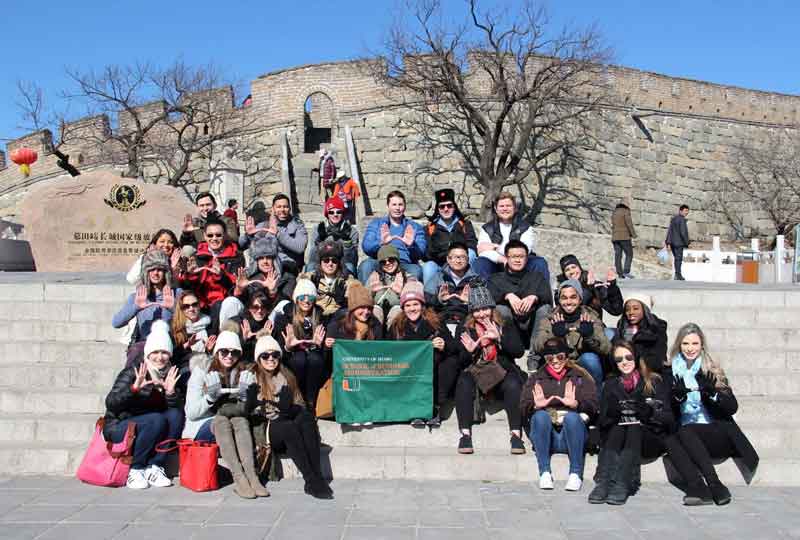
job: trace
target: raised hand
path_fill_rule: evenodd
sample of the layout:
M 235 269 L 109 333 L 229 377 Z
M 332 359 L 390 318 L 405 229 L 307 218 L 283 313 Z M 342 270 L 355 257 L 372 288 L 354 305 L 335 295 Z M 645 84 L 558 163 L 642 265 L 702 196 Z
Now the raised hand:
M 324 341 L 326 349 L 327 348 L 332 349 L 335 343 L 335 338 L 330 337 L 326 337 Z
M 684 378 L 676 375 L 673 379 L 672 394 L 673 398 L 676 402 L 680 403 L 684 402 L 687 398 L 689 391 L 685 384 Z
M 578 404 L 577 400 L 575 398 L 575 387 L 571 380 L 566 382 L 564 396 L 559 399 L 565 407 L 572 409 L 576 409 Z
M 301 342 L 296 337 L 294 333 L 294 329 L 291 324 L 286 327 L 283 333 L 284 343 L 286 351 L 292 349 L 301 344 Z
M 247 288 L 250 283 L 250 281 L 247 277 L 245 269 L 240 267 L 237 271 L 236 278 L 236 283 L 235 288 L 240 292 L 244 292 Z
M 405 245 L 410 246 L 414 243 L 414 239 L 415 235 L 413 227 L 409 223 L 405 229 L 401 240 Z
M 585 312 L 580 315 L 580 321 L 578 327 L 578 331 L 581 336 L 585 338 L 591 337 L 594 331 L 594 327 L 592 319 L 588 313 Z
M 222 395 L 222 386 L 219 372 L 215 371 L 211 371 L 206 374 L 204 380 L 205 381 L 207 400 L 210 402 L 216 402 Z
M 180 262 L 181 254 L 181 250 L 176 247 L 174 247 L 170 259 L 170 266 L 174 274 L 178 272 Z
M 536 409 L 543 409 L 547 407 L 551 402 L 552 398 L 546 398 L 543 391 L 541 386 L 538 382 L 534 385 L 533 392 L 534 404 Z
M 239 378 L 238 389 L 238 397 L 239 401 L 243 402 L 247 401 L 248 394 L 248 390 L 250 386 L 256 384 L 256 378 L 253 372 L 249 371 L 245 371 L 240 374 Z
M 158 304 L 148 301 L 148 290 L 146 286 L 141 284 L 136 287 L 136 291 L 134 301 L 135 305 L 140 309 L 144 309 L 150 306 Z
M 388 224 L 385 223 L 380 226 L 380 238 L 381 246 L 390 242 L 392 238 L 390 235 L 390 230 Z
M 267 232 L 274 235 L 277 235 L 278 231 L 278 221 L 275 215 L 274 214 L 270 214 L 270 218 L 269 219 Z
M 402 272 L 398 271 L 393 280 L 391 287 L 392 290 L 399 294 L 401 293 L 404 285 L 404 280 Z
M 479 342 L 475 341 L 466 331 L 461 334 L 460 339 L 461 342 L 464 347 L 469 353 L 473 353 L 478 347 L 478 343 Z
M 313 338 L 313 343 L 318 347 L 322 347 L 323 343 L 325 340 L 325 335 L 326 331 L 324 327 L 320 323 L 314 331 Z
M 494 321 L 488 320 L 485 325 L 485 333 L 480 337 L 481 341 L 485 340 L 492 341 L 498 341 L 500 338 L 500 332 Z
M 469 298 L 470 287 L 468 283 L 467 285 L 465 285 L 459 297 L 464 303 L 468 302 Z
M 274 322 L 268 319 L 267 320 L 264 324 L 261 331 L 260 331 L 262 335 L 271 335 L 274 328 Z
M 169 370 L 165 379 L 163 380 L 162 385 L 164 389 L 166 395 L 174 395 L 176 385 L 180 377 L 179 370 L 177 366 L 172 366 Z
M 593 285 L 595 282 L 595 275 L 593 271 L 594 270 L 589 270 L 587 276 L 587 285 Z
M 185 214 L 183 221 L 183 231 L 189 233 L 193 232 L 198 228 L 193 225 L 192 216 L 189 214 Z
M 277 288 L 278 278 L 276 273 L 274 269 L 269 272 L 261 282 L 265 289 L 271 294 L 275 292 Z
M 146 380 L 148 372 L 145 362 L 142 362 L 135 370 L 136 377 L 131 389 L 133 392 L 137 392 L 143 388 L 154 383 L 152 380 Z
M 449 292 L 449 287 L 446 283 L 442 283 L 439 287 L 437 295 L 439 301 L 443 303 L 447 301 L 452 295 Z
M 250 236 L 256 235 L 257 230 L 254 217 L 252 216 L 247 216 L 245 222 L 245 233 Z
M 162 300 L 160 304 L 163 308 L 172 311 L 175 306 L 175 297 L 173 289 L 166 284 L 162 290 Z
M 609 268 L 606 275 L 606 283 L 610 283 L 616 280 L 618 276 L 617 275 L 617 274 L 613 268 Z
M 245 319 L 241 322 L 242 336 L 245 341 L 249 340 L 255 334 L 251 331 L 251 327 L 249 321 L 250 320 Z
M 695 376 L 695 379 L 698 384 L 698 390 L 701 395 L 701 399 L 707 399 L 716 393 L 716 383 L 713 374 L 699 370 Z
M 215 274 L 219 275 L 221 272 L 221 265 L 219 260 L 217 257 L 213 257 L 211 263 L 208 267 L 209 271 Z
M 207 339 L 206 344 L 206 348 L 207 352 L 211 353 L 213 351 L 216 341 L 217 337 L 216 335 L 212 335 Z
M 199 339 L 197 334 L 190 334 L 187 340 L 183 345 L 184 349 L 191 349 L 191 348 L 198 340 Z
M 567 335 L 568 329 L 562 313 L 556 310 L 551 317 L 552 327 L 552 331 L 555 336 L 560 337 L 564 337 Z
M 197 273 L 202 271 L 202 267 L 199 267 L 197 263 L 196 257 L 192 256 L 187 261 L 186 269 L 187 273 Z

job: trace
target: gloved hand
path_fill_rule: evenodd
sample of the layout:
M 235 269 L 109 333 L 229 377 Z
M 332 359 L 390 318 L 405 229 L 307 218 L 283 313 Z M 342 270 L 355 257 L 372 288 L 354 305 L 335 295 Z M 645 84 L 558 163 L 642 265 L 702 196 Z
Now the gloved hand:
M 222 395 L 222 389 L 221 380 L 219 372 L 211 371 L 206 374 L 204 379 L 206 387 L 207 400 L 212 403 L 216 402 Z
M 289 411 L 293 403 L 292 395 L 288 385 L 284 385 L 276 397 L 277 405 L 280 412 L 285 413 Z
M 679 403 L 683 403 L 687 398 L 689 392 L 682 377 L 674 376 L 672 390 L 672 396 L 675 401 Z
M 239 378 L 238 391 L 238 397 L 239 401 L 243 402 L 247 401 L 248 392 L 248 388 L 256 383 L 256 379 L 254 373 L 250 371 L 245 371 L 240 374 Z
M 654 412 L 652 407 L 641 397 L 635 401 L 634 400 L 633 406 L 635 413 L 637 419 L 642 422 L 648 422 L 652 417 Z
M 581 321 L 578 327 L 578 331 L 581 336 L 585 338 L 590 337 L 593 333 L 594 329 L 593 324 L 589 321 Z
M 606 413 L 607 417 L 613 420 L 617 420 L 621 417 L 621 413 L 620 402 L 615 399 L 610 399 L 607 404 Z
M 700 369 L 695 376 L 701 396 L 701 399 L 704 401 L 709 399 L 717 393 L 714 376 L 710 373 L 705 373 Z
M 559 337 L 563 337 L 567 335 L 568 330 L 567 325 L 565 321 L 560 321 L 552 324 L 552 331 L 555 336 Z

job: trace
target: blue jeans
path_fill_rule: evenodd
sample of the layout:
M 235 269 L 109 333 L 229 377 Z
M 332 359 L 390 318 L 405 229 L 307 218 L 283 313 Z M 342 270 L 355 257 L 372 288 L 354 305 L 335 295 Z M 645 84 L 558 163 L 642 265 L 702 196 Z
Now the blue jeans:
M 372 272 L 377 271 L 379 264 L 376 259 L 368 257 L 361 262 L 358 267 L 358 278 L 362 284 L 366 285 L 370 275 Z M 401 262 L 400 265 L 403 270 L 408 274 L 421 281 L 422 279 L 422 270 L 419 264 Z
M 156 453 L 155 448 L 158 443 L 168 439 L 176 439 L 180 438 L 184 422 L 184 410 L 177 408 L 169 408 L 162 412 L 154 412 L 135 416 L 117 423 L 112 430 L 111 435 L 112 442 L 121 442 L 125 434 L 129 422 L 134 422 L 136 426 L 131 469 L 144 469 L 151 465 L 164 467 L 167 457 L 167 453 Z
M 600 358 L 595 352 L 588 352 L 580 354 L 577 364 L 587 370 L 594 380 L 598 396 L 599 397 L 603 384 L 604 377 L 603 374 L 603 366 Z
M 472 266 L 473 270 L 485 280 L 488 281 L 490 276 L 494 273 L 499 273 L 504 271 L 504 265 L 493 262 L 487 258 L 478 256 L 475 260 Z M 537 271 L 541 273 L 545 279 L 547 283 L 550 283 L 550 273 L 546 260 L 542 257 L 534 255 L 529 255 L 525 268 L 526 271 Z
M 213 419 L 213 417 L 206 420 L 199 429 L 196 434 L 194 438 L 195 441 L 200 441 L 215 442 L 215 436 L 211 430 L 211 426 Z
M 422 273 L 424 285 L 427 285 L 430 280 L 438 273 L 441 271 L 441 266 L 433 261 L 425 261 L 422 265 Z M 475 250 L 469 249 L 468 254 L 469 265 L 472 266 L 477 258 Z
M 565 454 L 569 455 L 569 472 L 583 477 L 585 458 L 585 445 L 588 434 L 588 429 L 577 412 L 567 412 L 560 432 L 554 428 L 550 415 L 545 410 L 537 410 L 531 418 L 528 436 L 534 446 L 539 474 L 551 471 L 550 462 L 551 455 L 555 453 Z

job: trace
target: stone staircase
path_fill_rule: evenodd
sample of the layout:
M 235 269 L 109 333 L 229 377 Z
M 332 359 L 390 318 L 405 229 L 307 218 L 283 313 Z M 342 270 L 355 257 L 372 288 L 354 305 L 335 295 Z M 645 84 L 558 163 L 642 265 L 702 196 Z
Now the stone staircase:
M 118 342 L 119 332 L 110 327 L 110 318 L 132 290 L 118 274 L 0 274 L 0 474 L 72 474 L 79 463 L 98 416 L 102 414 L 105 395 L 124 360 L 125 346 Z M 763 457 L 755 482 L 776 485 L 800 485 L 800 403 L 800 288 L 713 285 L 669 282 L 632 281 L 623 283 L 624 293 L 641 292 L 654 296 L 656 313 L 669 322 L 671 340 L 680 324 L 694 320 L 706 330 L 713 351 L 727 371 L 740 404 L 737 420 Z M 437 431 L 418 430 L 406 425 L 384 425 L 352 430 L 326 420 L 319 423 L 324 442 L 331 447 L 326 453 L 336 478 L 480 479 L 532 481 L 536 476 L 533 455 L 511 456 L 508 452 L 508 435 L 504 412 L 489 415 L 486 424 L 474 427 L 475 455 L 462 457 L 455 452 L 459 434 L 453 415 Z M 665 481 L 663 468 L 659 462 L 643 468 L 644 481 Z M 724 480 L 741 484 L 741 479 L 732 462 L 719 467 Z M 566 458 L 554 457 L 555 478 L 564 480 L 567 469 Z M 284 460 L 284 470 L 289 477 L 296 474 L 290 462 Z M 587 459 L 587 479 L 594 472 L 595 460 Z

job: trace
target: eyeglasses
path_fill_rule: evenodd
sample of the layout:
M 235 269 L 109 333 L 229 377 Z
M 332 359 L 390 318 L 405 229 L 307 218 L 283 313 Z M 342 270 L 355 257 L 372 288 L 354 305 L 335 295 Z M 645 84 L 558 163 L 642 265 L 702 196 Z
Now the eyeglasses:
M 267 307 L 261 304 L 254 304 L 250 306 L 250 309 L 253 311 L 264 311 L 268 308 Z
M 261 361 L 266 361 L 271 359 L 278 360 L 281 358 L 281 353 L 276 351 L 271 351 L 260 354 L 258 358 Z
M 181 308 L 185 310 L 191 309 L 200 307 L 199 306 L 199 302 L 192 302 L 194 303 L 181 304 Z
M 316 301 L 316 297 L 311 295 L 301 295 L 297 297 L 297 301 L 305 302 L 309 302 L 312 303 Z
M 437 206 L 439 210 L 442 210 L 454 208 L 454 203 L 442 203 Z
M 223 236 L 223 234 L 212 234 L 206 233 L 206 237 L 209 238 L 222 238 Z
M 623 354 L 625 355 L 618 356 L 614 355 L 614 359 L 616 363 L 621 363 L 625 361 L 633 362 L 635 357 L 631 354 Z
M 390 258 L 380 261 L 382 265 L 390 264 L 399 262 L 397 258 Z
M 336 216 L 341 215 L 344 213 L 340 210 L 329 210 L 328 213 L 329 216 L 332 215 Z
M 321 259 L 321 263 L 331 264 L 332 263 L 338 263 L 338 259 L 337 259 L 333 257 L 324 257 Z
M 562 361 L 566 359 L 566 353 L 560 352 L 562 353 L 552 354 L 545 354 L 544 357 L 545 361 L 547 362 L 551 361 L 555 359 Z
M 230 356 L 237 357 L 241 356 L 241 351 L 234 349 L 219 349 L 219 355 L 222 357 Z

